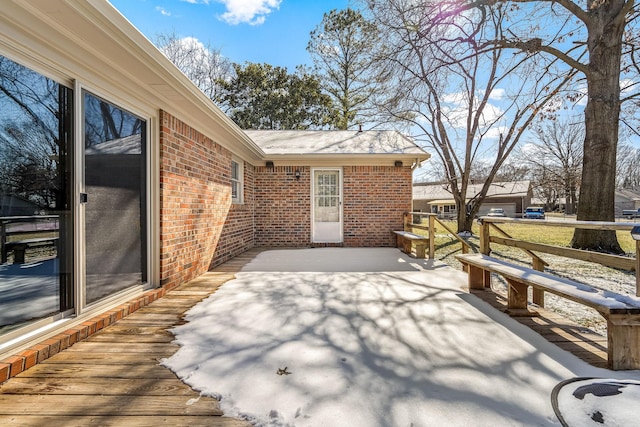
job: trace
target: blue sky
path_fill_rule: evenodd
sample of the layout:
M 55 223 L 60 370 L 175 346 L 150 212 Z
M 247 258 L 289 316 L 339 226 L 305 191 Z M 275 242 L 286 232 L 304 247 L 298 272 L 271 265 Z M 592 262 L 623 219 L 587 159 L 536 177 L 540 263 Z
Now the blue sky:
M 287 67 L 291 73 L 298 64 L 310 64 L 310 58 L 306 51 L 310 33 L 321 21 L 324 13 L 334 9 L 343 9 L 349 6 L 349 0 L 108 0 L 145 35 L 152 40 L 159 34 L 175 32 L 180 38 L 190 36 L 221 50 L 222 54 L 234 62 L 242 63 L 246 62 L 267 63 L 272 65 Z

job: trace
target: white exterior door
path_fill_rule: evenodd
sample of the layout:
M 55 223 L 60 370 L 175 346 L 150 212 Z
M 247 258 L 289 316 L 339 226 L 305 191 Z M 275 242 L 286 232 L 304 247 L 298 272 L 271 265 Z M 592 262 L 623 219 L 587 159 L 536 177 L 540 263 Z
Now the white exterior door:
M 312 195 L 313 199 L 312 208 L 312 241 L 316 243 L 341 243 L 343 240 L 342 217 L 342 173 L 341 169 L 312 169 Z

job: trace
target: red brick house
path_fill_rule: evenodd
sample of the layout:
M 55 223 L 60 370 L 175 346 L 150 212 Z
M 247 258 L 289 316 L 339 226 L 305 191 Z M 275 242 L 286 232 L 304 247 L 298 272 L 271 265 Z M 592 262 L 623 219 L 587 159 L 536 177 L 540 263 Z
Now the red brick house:
M 244 132 L 229 119 L 109 3 L 101 1 L 32 0 L 6 3 L 0 15 L 0 162 L 2 196 L 24 199 L 38 208 L 39 215 L 8 215 L 0 218 L 0 246 L 6 261 L 0 264 L 0 359 L 27 347 L 31 342 L 51 337 L 138 296 L 144 304 L 155 289 L 166 291 L 255 246 L 393 246 L 390 229 L 402 227 L 402 213 L 411 210 L 412 168 L 430 156 L 397 132 L 372 131 L 318 132 Z

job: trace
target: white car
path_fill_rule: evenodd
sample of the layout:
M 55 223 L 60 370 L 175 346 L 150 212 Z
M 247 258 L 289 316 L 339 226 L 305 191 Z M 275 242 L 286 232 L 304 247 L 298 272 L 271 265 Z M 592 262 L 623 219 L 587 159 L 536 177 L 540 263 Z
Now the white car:
M 505 217 L 507 216 L 503 208 L 491 208 L 487 214 L 486 215 L 486 216 L 493 217 Z

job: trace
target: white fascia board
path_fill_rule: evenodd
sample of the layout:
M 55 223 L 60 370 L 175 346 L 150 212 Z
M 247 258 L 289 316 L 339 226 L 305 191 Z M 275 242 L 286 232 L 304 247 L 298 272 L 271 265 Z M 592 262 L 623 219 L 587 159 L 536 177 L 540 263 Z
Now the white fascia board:
M 265 155 L 264 160 L 274 162 L 275 166 L 281 165 L 285 166 L 394 166 L 395 161 L 402 161 L 404 166 L 411 166 L 415 164 L 427 160 L 431 156 L 426 153 L 421 155 L 413 154 L 358 154 L 354 155 L 350 154 L 297 154 Z

